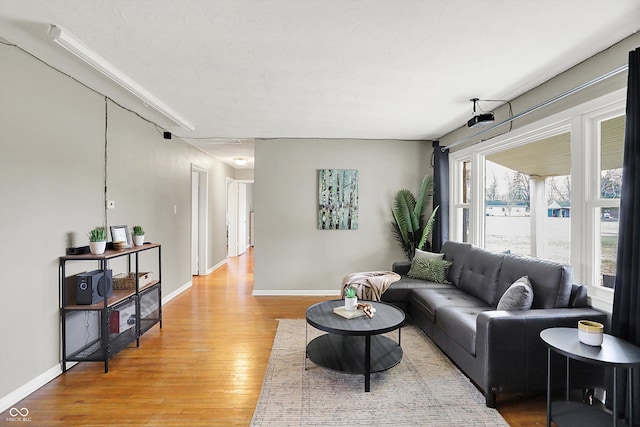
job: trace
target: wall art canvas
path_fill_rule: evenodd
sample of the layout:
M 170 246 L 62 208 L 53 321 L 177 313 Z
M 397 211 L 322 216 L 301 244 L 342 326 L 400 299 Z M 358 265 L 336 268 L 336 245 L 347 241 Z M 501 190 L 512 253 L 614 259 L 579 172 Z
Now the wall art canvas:
M 358 230 L 358 170 L 348 169 L 319 169 L 319 204 L 318 229 L 327 230 L 327 229 L 342 230 Z

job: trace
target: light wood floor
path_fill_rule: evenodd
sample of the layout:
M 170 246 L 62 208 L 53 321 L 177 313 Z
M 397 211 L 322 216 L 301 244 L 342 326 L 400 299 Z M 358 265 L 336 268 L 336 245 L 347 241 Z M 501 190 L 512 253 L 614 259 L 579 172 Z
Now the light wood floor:
M 208 277 L 194 277 L 193 287 L 166 304 L 163 309 L 163 329 L 155 326 L 141 338 L 139 349 L 134 345 L 124 350 L 111 360 L 109 373 L 105 374 L 103 363 L 83 362 L 72 368 L 14 406 L 29 409 L 30 426 L 212 426 L 249 425 L 258 398 L 279 318 L 303 318 L 307 307 L 313 303 L 330 298 L 308 297 L 253 297 L 253 255 L 251 251 L 230 261 Z M 525 427 L 546 425 L 544 397 L 498 396 L 498 409 L 510 425 Z M 7 421 L 9 410 L 0 415 L 0 423 L 19 425 Z

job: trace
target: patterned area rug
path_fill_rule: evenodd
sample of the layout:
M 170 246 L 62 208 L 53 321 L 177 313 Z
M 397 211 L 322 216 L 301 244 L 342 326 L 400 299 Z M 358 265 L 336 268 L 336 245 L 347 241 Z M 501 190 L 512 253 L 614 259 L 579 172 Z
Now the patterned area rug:
M 355 425 L 378 426 L 509 426 L 496 410 L 486 407 L 484 397 L 444 354 L 417 328 L 410 325 L 403 328 L 401 342 L 404 353 L 401 363 L 386 371 L 371 375 L 371 392 L 364 393 L 364 376 L 339 373 L 318 367 L 309 360 L 305 371 L 305 327 L 310 340 L 322 333 L 300 320 L 280 320 L 260 396 L 252 421 L 251 426 L 351 426 Z M 397 341 L 398 335 L 396 331 L 387 335 Z

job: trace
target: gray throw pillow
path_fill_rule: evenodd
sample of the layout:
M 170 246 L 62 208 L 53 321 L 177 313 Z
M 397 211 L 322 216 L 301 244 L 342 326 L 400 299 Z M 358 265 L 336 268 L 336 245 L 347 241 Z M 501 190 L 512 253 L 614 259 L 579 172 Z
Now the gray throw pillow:
M 427 258 L 432 259 L 441 260 L 445 257 L 443 253 L 436 253 L 425 251 L 420 250 L 415 248 L 415 252 L 414 257 L 419 258 Z
M 515 311 L 522 310 L 529 310 L 532 305 L 534 296 L 532 287 L 528 276 L 523 276 L 514 282 L 501 297 L 497 305 L 497 310 Z
M 411 267 L 407 275 L 412 278 L 427 280 L 432 282 L 443 283 L 447 280 L 447 274 L 448 270 L 451 265 L 451 262 L 445 260 L 441 260 L 425 258 L 414 258 L 412 262 Z

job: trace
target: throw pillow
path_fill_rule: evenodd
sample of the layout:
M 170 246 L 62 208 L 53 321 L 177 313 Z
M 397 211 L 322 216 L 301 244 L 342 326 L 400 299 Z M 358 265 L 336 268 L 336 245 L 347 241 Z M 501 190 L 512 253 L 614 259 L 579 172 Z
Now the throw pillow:
M 452 263 L 445 260 L 441 260 L 425 258 L 414 258 L 412 262 L 411 267 L 407 275 L 412 278 L 427 280 L 432 282 L 441 283 L 446 282 L 448 270 Z
M 514 282 L 501 297 L 497 306 L 497 310 L 515 311 L 522 310 L 529 310 L 532 306 L 534 294 L 528 276 L 523 276 Z
M 414 257 L 417 258 L 425 258 L 432 259 L 441 260 L 445 257 L 443 253 L 436 253 L 424 251 L 417 249 L 415 249 L 415 253 Z

